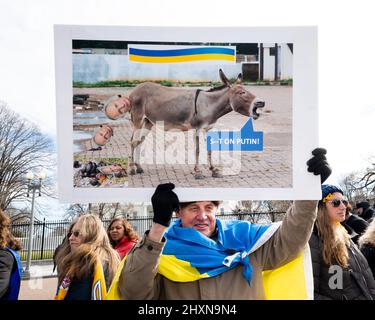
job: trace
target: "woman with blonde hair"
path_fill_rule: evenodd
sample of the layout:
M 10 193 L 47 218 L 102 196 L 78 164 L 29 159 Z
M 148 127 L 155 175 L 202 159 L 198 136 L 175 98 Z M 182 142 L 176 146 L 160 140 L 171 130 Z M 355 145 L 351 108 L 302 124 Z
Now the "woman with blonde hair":
M 133 229 L 131 225 L 125 218 L 121 217 L 115 217 L 110 223 L 107 229 L 107 233 L 110 240 L 111 244 L 115 250 L 119 253 L 121 261 L 127 253 L 131 250 L 138 240 L 138 235 Z
M 372 276 L 371 271 L 365 257 L 361 253 L 357 247 L 350 238 L 345 228 L 341 224 L 345 219 L 347 202 L 343 197 L 343 191 L 338 187 L 331 185 L 322 185 L 322 200 L 319 200 L 317 218 L 309 243 L 312 257 L 314 280 L 314 293 L 315 299 L 324 300 L 330 299 L 337 300 L 375 300 L 375 282 Z
M 18 252 L 21 248 L 19 241 L 12 235 L 9 229 L 10 220 L 0 208 L 0 300 L 17 300 L 19 293 L 21 280 L 22 268 L 20 257 Z
M 102 300 L 105 296 L 114 276 L 120 261 L 117 252 L 113 250 L 101 221 L 97 216 L 90 214 L 86 214 L 81 216 L 70 226 L 68 236 L 61 246 L 56 256 L 56 260 L 59 285 L 55 300 Z
M 375 278 L 375 220 L 373 220 L 366 230 L 364 234 L 359 238 L 358 243 L 361 251 L 364 256 L 366 257 L 374 278 Z

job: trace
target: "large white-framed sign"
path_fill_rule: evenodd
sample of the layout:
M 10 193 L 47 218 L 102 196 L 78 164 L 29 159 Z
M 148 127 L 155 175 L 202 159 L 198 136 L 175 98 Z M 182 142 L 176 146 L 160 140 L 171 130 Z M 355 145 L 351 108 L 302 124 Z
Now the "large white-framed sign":
M 58 176 L 59 198 L 61 202 L 96 202 L 149 201 L 157 184 L 173 182 L 180 200 L 225 200 L 320 199 L 320 179 L 307 172 L 306 162 L 311 156 L 311 151 L 318 146 L 317 53 L 317 27 L 278 27 L 214 28 L 87 26 L 55 25 L 56 96 L 58 139 Z

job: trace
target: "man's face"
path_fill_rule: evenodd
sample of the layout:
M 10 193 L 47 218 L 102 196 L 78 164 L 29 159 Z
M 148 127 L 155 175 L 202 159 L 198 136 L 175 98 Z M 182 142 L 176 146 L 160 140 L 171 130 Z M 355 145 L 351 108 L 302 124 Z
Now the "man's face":
M 113 134 L 113 130 L 110 126 L 106 125 L 102 125 L 99 129 L 95 134 L 94 137 L 94 141 L 97 145 L 102 146 L 103 146 L 109 141 Z
M 119 118 L 125 114 L 126 112 L 130 111 L 130 103 L 129 98 L 124 96 L 112 101 L 111 103 L 106 106 L 105 111 L 106 116 L 111 119 L 115 120 Z
M 177 215 L 181 220 L 183 227 L 190 227 L 200 232 L 208 237 L 212 235 L 215 229 L 216 225 L 216 219 L 215 215 L 218 208 L 210 201 L 198 201 L 200 202 L 195 202 L 185 207 L 178 212 Z

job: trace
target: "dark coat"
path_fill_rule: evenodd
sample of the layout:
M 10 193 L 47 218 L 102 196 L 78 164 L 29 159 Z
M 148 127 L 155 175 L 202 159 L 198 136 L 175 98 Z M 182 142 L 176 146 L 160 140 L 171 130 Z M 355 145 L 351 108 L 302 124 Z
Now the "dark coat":
M 370 222 L 374 219 L 375 213 L 375 211 L 371 208 L 366 209 L 362 214 L 361 217 L 367 221 L 368 223 L 372 223 Z
M 91 274 L 90 276 L 84 277 L 82 279 L 78 279 L 74 278 L 71 283 L 69 287 L 69 289 L 65 298 L 65 300 L 91 300 L 92 289 L 92 285 L 94 278 Z
M 355 243 L 357 243 L 359 238 L 366 230 L 369 224 L 367 221 L 357 215 L 351 214 L 345 222 L 345 224 L 351 228 L 356 234 L 355 236 L 351 238 Z
M 0 300 L 6 296 L 9 287 L 11 276 L 12 271 L 16 266 L 15 260 L 13 256 L 10 252 L 5 249 L 0 249 Z
M 94 271 L 92 271 L 91 274 L 85 276 L 80 279 L 73 278 L 70 284 L 69 289 L 66 295 L 65 300 L 91 300 L 92 296 L 92 287 L 94 279 Z M 110 285 L 109 280 L 109 274 L 108 263 L 103 263 L 103 269 L 106 287 L 108 291 Z
M 319 300 L 371 300 L 375 299 L 375 282 L 366 259 L 361 253 L 355 244 L 350 239 L 348 268 L 341 268 L 338 263 L 334 264 L 330 266 L 325 263 L 323 259 L 323 245 L 315 227 L 309 242 L 312 257 L 314 281 L 314 299 Z M 342 278 L 342 287 L 340 286 L 341 280 Z M 342 271 L 342 277 L 339 275 Z
M 374 278 L 375 278 L 375 246 L 371 244 L 367 243 L 361 246 L 361 250 L 362 254 L 366 257 Z

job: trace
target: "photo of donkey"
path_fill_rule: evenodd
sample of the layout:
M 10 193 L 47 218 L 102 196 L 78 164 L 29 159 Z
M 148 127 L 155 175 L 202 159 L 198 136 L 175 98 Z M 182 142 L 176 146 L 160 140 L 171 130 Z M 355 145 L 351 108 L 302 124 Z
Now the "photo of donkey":
M 77 180 L 74 188 L 152 188 L 161 183 L 173 182 L 177 187 L 186 188 L 290 188 L 293 184 L 293 93 L 292 70 L 282 70 L 281 76 L 289 80 L 274 79 L 274 67 L 264 69 L 263 76 L 273 80 L 260 80 L 259 44 L 237 45 L 237 56 L 231 64 L 217 62 L 210 64 L 206 62 L 166 63 L 128 62 L 129 53 L 122 48 L 128 46 L 126 42 L 112 44 L 120 47 L 116 53 L 103 54 L 102 51 L 73 55 L 73 96 L 87 98 L 82 104 L 73 103 L 73 126 L 74 160 L 84 164 L 103 159 L 116 159 L 116 163 L 121 160 L 125 183 L 108 177 L 105 184 L 94 184 L 93 178 L 87 183 Z M 212 137 L 228 137 L 230 141 L 239 136 L 241 141 L 250 141 L 259 134 L 263 135 L 259 147 L 252 149 L 239 143 L 239 148 L 226 148 L 212 145 Z M 112 135 L 98 144 L 95 134 L 108 127 L 112 128 Z M 264 67 L 273 65 L 274 59 L 268 46 L 263 56 L 268 58 L 264 62 Z M 290 54 L 290 63 L 285 65 L 291 66 L 292 54 L 288 45 L 280 44 L 284 54 Z M 87 45 L 77 40 L 76 47 Z M 108 43 L 92 42 L 107 47 Z M 248 62 L 242 65 L 243 58 Z
M 201 130 L 205 136 L 206 132 L 213 128 L 218 119 L 232 111 L 248 117 L 252 116 L 254 120 L 260 116 L 256 109 L 265 107 L 265 102 L 247 90 L 242 85 L 242 75 L 239 74 L 235 83 L 231 83 L 220 68 L 219 75 L 223 85 L 206 91 L 199 89 L 165 87 L 159 84 L 148 82 L 139 85 L 129 94 L 131 120 L 133 124 L 133 133 L 131 139 L 131 150 L 129 158 L 129 166 L 128 175 L 140 174 L 144 172 L 139 160 L 139 146 L 151 131 L 156 122 L 163 122 L 165 131 L 174 129 L 184 131 L 195 129 L 195 158 L 194 175 L 195 179 L 203 179 L 204 177 L 200 168 L 199 158 L 200 150 L 199 134 Z M 208 150 L 207 157 L 209 168 L 214 178 L 219 178 L 223 176 L 220 168 L 211 162 L 212 152 Z M 113 99 L 110 103 L 115 105 L 124 99 L 120 96 L 117 101 Z
M 232 187 L 236 185 L 243 187 L 287 187 L 292 185 L 292 86 L 251 86 L 241 84 L 241 73 L 237 78 L 229 80 L 221 69 L 219 72 L 222 85 L 195 88 L 187 87 L 168 87 L 152 82 L 144 82 L 132 88 L 76 88 L 74 92 L 84 92 L 93 95 L 99 93 L 103 106 L 101 112 L 94 112 L 97 124 L 76 127 L 87 132 L 96 132 L 91 130 L 105 124 L 112 126 L 114 135 L 99 151 L 92 151 L 92 139 L 79 141 L 84 147 L 73 154 L 75 159 L 88 162 L 94 158 L 122 158 L 127 165 L 128 188 L 137 187 L 153 187 L 160 183 L 171 181 L 184 187 Z M 264 132 L 264 150 L 260 152 L 220 152 L 208 150 L 205 141 L 206 133 L 218 130 L 240 130 L 251 117 L 254 121 L 255 130 Z M 120 111 L 112 119 L 105 113 L 116 108 Z M 176 152 L 180 162 L 168 161 L 168 156 Z M 156 133 L 161 127 L 165 139 L 160 140 Z M 185 136 L 185 140 L 175 140 L 176 133 Z M 162 153 L 162 162 L 155 159 Z M 113 183 L 112 187 L 124 187 Z M 233 164 L 234 159 L 238 164 Z

